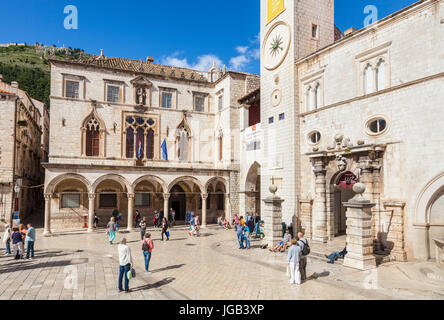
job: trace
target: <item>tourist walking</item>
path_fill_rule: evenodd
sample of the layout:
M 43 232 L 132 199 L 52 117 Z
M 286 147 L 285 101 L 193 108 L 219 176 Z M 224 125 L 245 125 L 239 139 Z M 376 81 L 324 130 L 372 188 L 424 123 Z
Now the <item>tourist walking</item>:
M 11 236 L 13 247 L 13 253 L 14 259 L 21 259 L 23 256 L 23 235 L 19 230 L 18 228 L 13 228 L 13 232 Z
M 307 258 L 310 252 L 310 249 L 309 244 L 307 240 L 302 232 L 298 232 L 298 244 L 301 249 L 301 254 L 300 265 L 301 281 L 305 281 L 306 279 L 306 274 Z
M 145 264 L 145 271 L 147 274 L 151 274 L 151 272 L 149 272 L 149 264 L 151 259 L 152 251 L 154 247 L 153 241 L 151 238 L 151 234 L 147 232 L 142 241 L 142 251 L 144 256 Z
M 118 246 L 119 264 L 120 265 L 119 272 L 118 288 L 121 293 L 123 290 L 122 285 L 122 281 L 125 277 L 124 286 L 125 293 L 132 292 L 129 288 L 129 283 L 128 272 L 131 272 L 131 270 L 133 263 L 130 249 L 127 245 L 127 241 L 126 238 L 123 238 Z
M 291 243 L 292 245 L 289 250 L 287 257 L 287 262 L 289 265 L 291 278 L 289 282 L 291 284 L 296 284 L 300 285 L 301 283 L 301 275 L 299 269 L 299 263 L 301 255 L 301 250 L 296 239 L 292 239 Z
M 5 226 L 5 231 L 3 235 L 3 243 L 5 244 L 5 248 L 6 250 L 5 255 L 10 255 L 11 253 L 11 248 L 10 243 L 11 245 L 11 240 L 12 232 L 10 227 L 7 223 Z
M 250 249 L 250 240 L 251 232 L 249 227 L 247 223 L 245 223 L 244 226 L 244 239 L 246 247 L 246 249 Z
M 112 216 L 107 226 L 107 233 L 109 237 L 109 241 L 112 246 L 114 240 L 116 236 L 116 229 L 115 218 L 113 217 Z
M 141 240 L 143 240 L 146 232 L 147 226 L 146 218 L 143 218 L 141 222 L 139 223 L 139 227 L 141 236 Z
M 34 246 L 36 238 L 36 234 L 35 229 L 31 224 L 28 224 L 27 227 L 28 227 L 26 236 L 25 241 L 27 244 L 27 248 L 26 259 L 28 259 L 32 260 L 34 257 Z
M 164 241 L 164 235 L 168 238 L 166 239 L 168 242 L 170 234 L 169 233 L 169 225 L 168 221 L 165 216 L 162 220 L 162 232 L 161 230 L 162 241 Z
M 244 249 L 244 228 L 245 230 L 244 226 L 240 225 L 238 225 L 237 228 L 237 236 L 239 244 L 239 249 Z

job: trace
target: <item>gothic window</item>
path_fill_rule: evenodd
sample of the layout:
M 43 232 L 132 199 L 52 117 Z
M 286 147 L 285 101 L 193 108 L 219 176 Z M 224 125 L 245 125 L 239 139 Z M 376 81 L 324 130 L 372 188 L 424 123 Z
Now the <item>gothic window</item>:
M 386 65 L 384 60 L 382 58 L 377 65 L 376 74 L 377 74 L 376 81 L 377 79 L 376 88 L 377 91 L 384 90 L 386 87 Z
M 365 69 L 364 72 L 364 83 L 365 93 L 366 95 L 369 94 L 373 93 L 375 90 L 375 83 L 374 72 L 373 67 L 369 64 L 368 64 Z
M 89 157 L 95 157 L 104 156 L 104 137 L 105 127 L 103 122 L 99 117 L 94 107 L 93 110 L 89 116 L 84 120 L 82 128 L 82 155 Z
M 188 161 L 189 136 L 187 129 L 183 126 L 177 130 L 178 148 L 178 157 L 179 161 Z
M 126 142 L 125 150 L 126 158 L 143 160 L 149 159 L 151 160 L 155 158 L 156 151 L 158 147 L 156 143 L 156 136 L 158 120 L 156 117 L 143 117 L 135 115 L 130 115 L 126 117 L 125 126 L 125 137 L 124 141 Z
M 151 129 L 149 129 L 147 133 L 147 154 L 147 158 L 150 159 L 154 159 L 154 131 Z
M 88 122 L 86 126 L 86 156 L 89 156 L 98 157 L 100 153 L 100 144 L 99 146 L 100 140 L 100 126 L 98 122 L 93 115 Z
M 134 158 L 134 129 L 130 127 L 130 128 L 127 129 L 126 134 L 126 158 Z

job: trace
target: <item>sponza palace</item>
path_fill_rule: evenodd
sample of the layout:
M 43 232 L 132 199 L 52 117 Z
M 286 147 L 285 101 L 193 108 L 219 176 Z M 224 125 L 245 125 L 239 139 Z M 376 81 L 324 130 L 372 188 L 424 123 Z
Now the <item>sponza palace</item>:
M 215 64 L 209 71 L 198 71 L 155 64 L 153 57 L 142 61 L 106 57 L 102 54 L 88 60 L 74 61 L 51 61 L 51 107 L 49 160 L 45 165 L 45 232 L 82 228 L 84 216 L 88 216 L 90 229 L 95 214 L 105 223 L 114 207 L 124 214 L 124 224 L 131 220 L 136 209 L 149 219 L 155 210 L 174 208 L 180 221 L 188 210 L 200 215 L 203 224 L 213 223 L 221 213 L 230 219 L 234 214 L 262 211 L 261 201 L 267 196 L 271 180 L 278 186 L 277 195 L 283 199 L 283 221 L 315 241 L 326 242 L 347 233 L 344 203 L 352 197 L 351 187 L 359 181 L 366 186 L 365 197 L 373 202 L 371 231 L 375 250 L 387 252 L 393 260 L 434 258 L 433 239 L 444 235 L 444 168 L 443 163 L 444 91 L 444 61 L 443 57 L 444 5 L 443 0 L 422 0 L 361 30 L 350 29 L 343 33 L 334 26 L 334 0 L 261 0 L 261 76 L 219 69 Z

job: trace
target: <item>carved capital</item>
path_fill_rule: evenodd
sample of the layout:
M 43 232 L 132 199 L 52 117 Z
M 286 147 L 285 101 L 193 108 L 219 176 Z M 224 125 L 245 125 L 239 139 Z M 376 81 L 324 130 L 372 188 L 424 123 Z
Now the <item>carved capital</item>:
M 88 197 L 90 200 L 94 200 L 96 198 L 96 194 L 94 193 L 90 193 L 89 195 L 88 193 Z
M 135 196 L 135 194 L 133 193 L 127 193 L 128 200 L 129 199 L 134 200 Z
M 48 193 L 45 193 L 44 196 L 45 200 L 49 201 L 50 200 L 52 199 L 52 194 Z
M 207 200 L 208 196 L 208 194 L 201 194 L 202 201 L 203 200 Z
M 169 193 L 165 193 L 163 194 L 164 200 L 169 200 L 169 199 L 171 196 L 171 194 Z

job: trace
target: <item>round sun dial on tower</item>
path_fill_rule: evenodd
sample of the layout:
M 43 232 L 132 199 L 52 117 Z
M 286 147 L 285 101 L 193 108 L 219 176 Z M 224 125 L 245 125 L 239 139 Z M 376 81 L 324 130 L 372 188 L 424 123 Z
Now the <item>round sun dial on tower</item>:
M 274 70 L 280 66 L 286 57 L 290 46 L 291 38 L 291 31 L 289 25 L 286 23 L 281 21 L 276 23 L 271 27 L 266 35 L 263 43 L 262 52 L 262 56 L 264 63 L 264 67 L 268 70 Z

